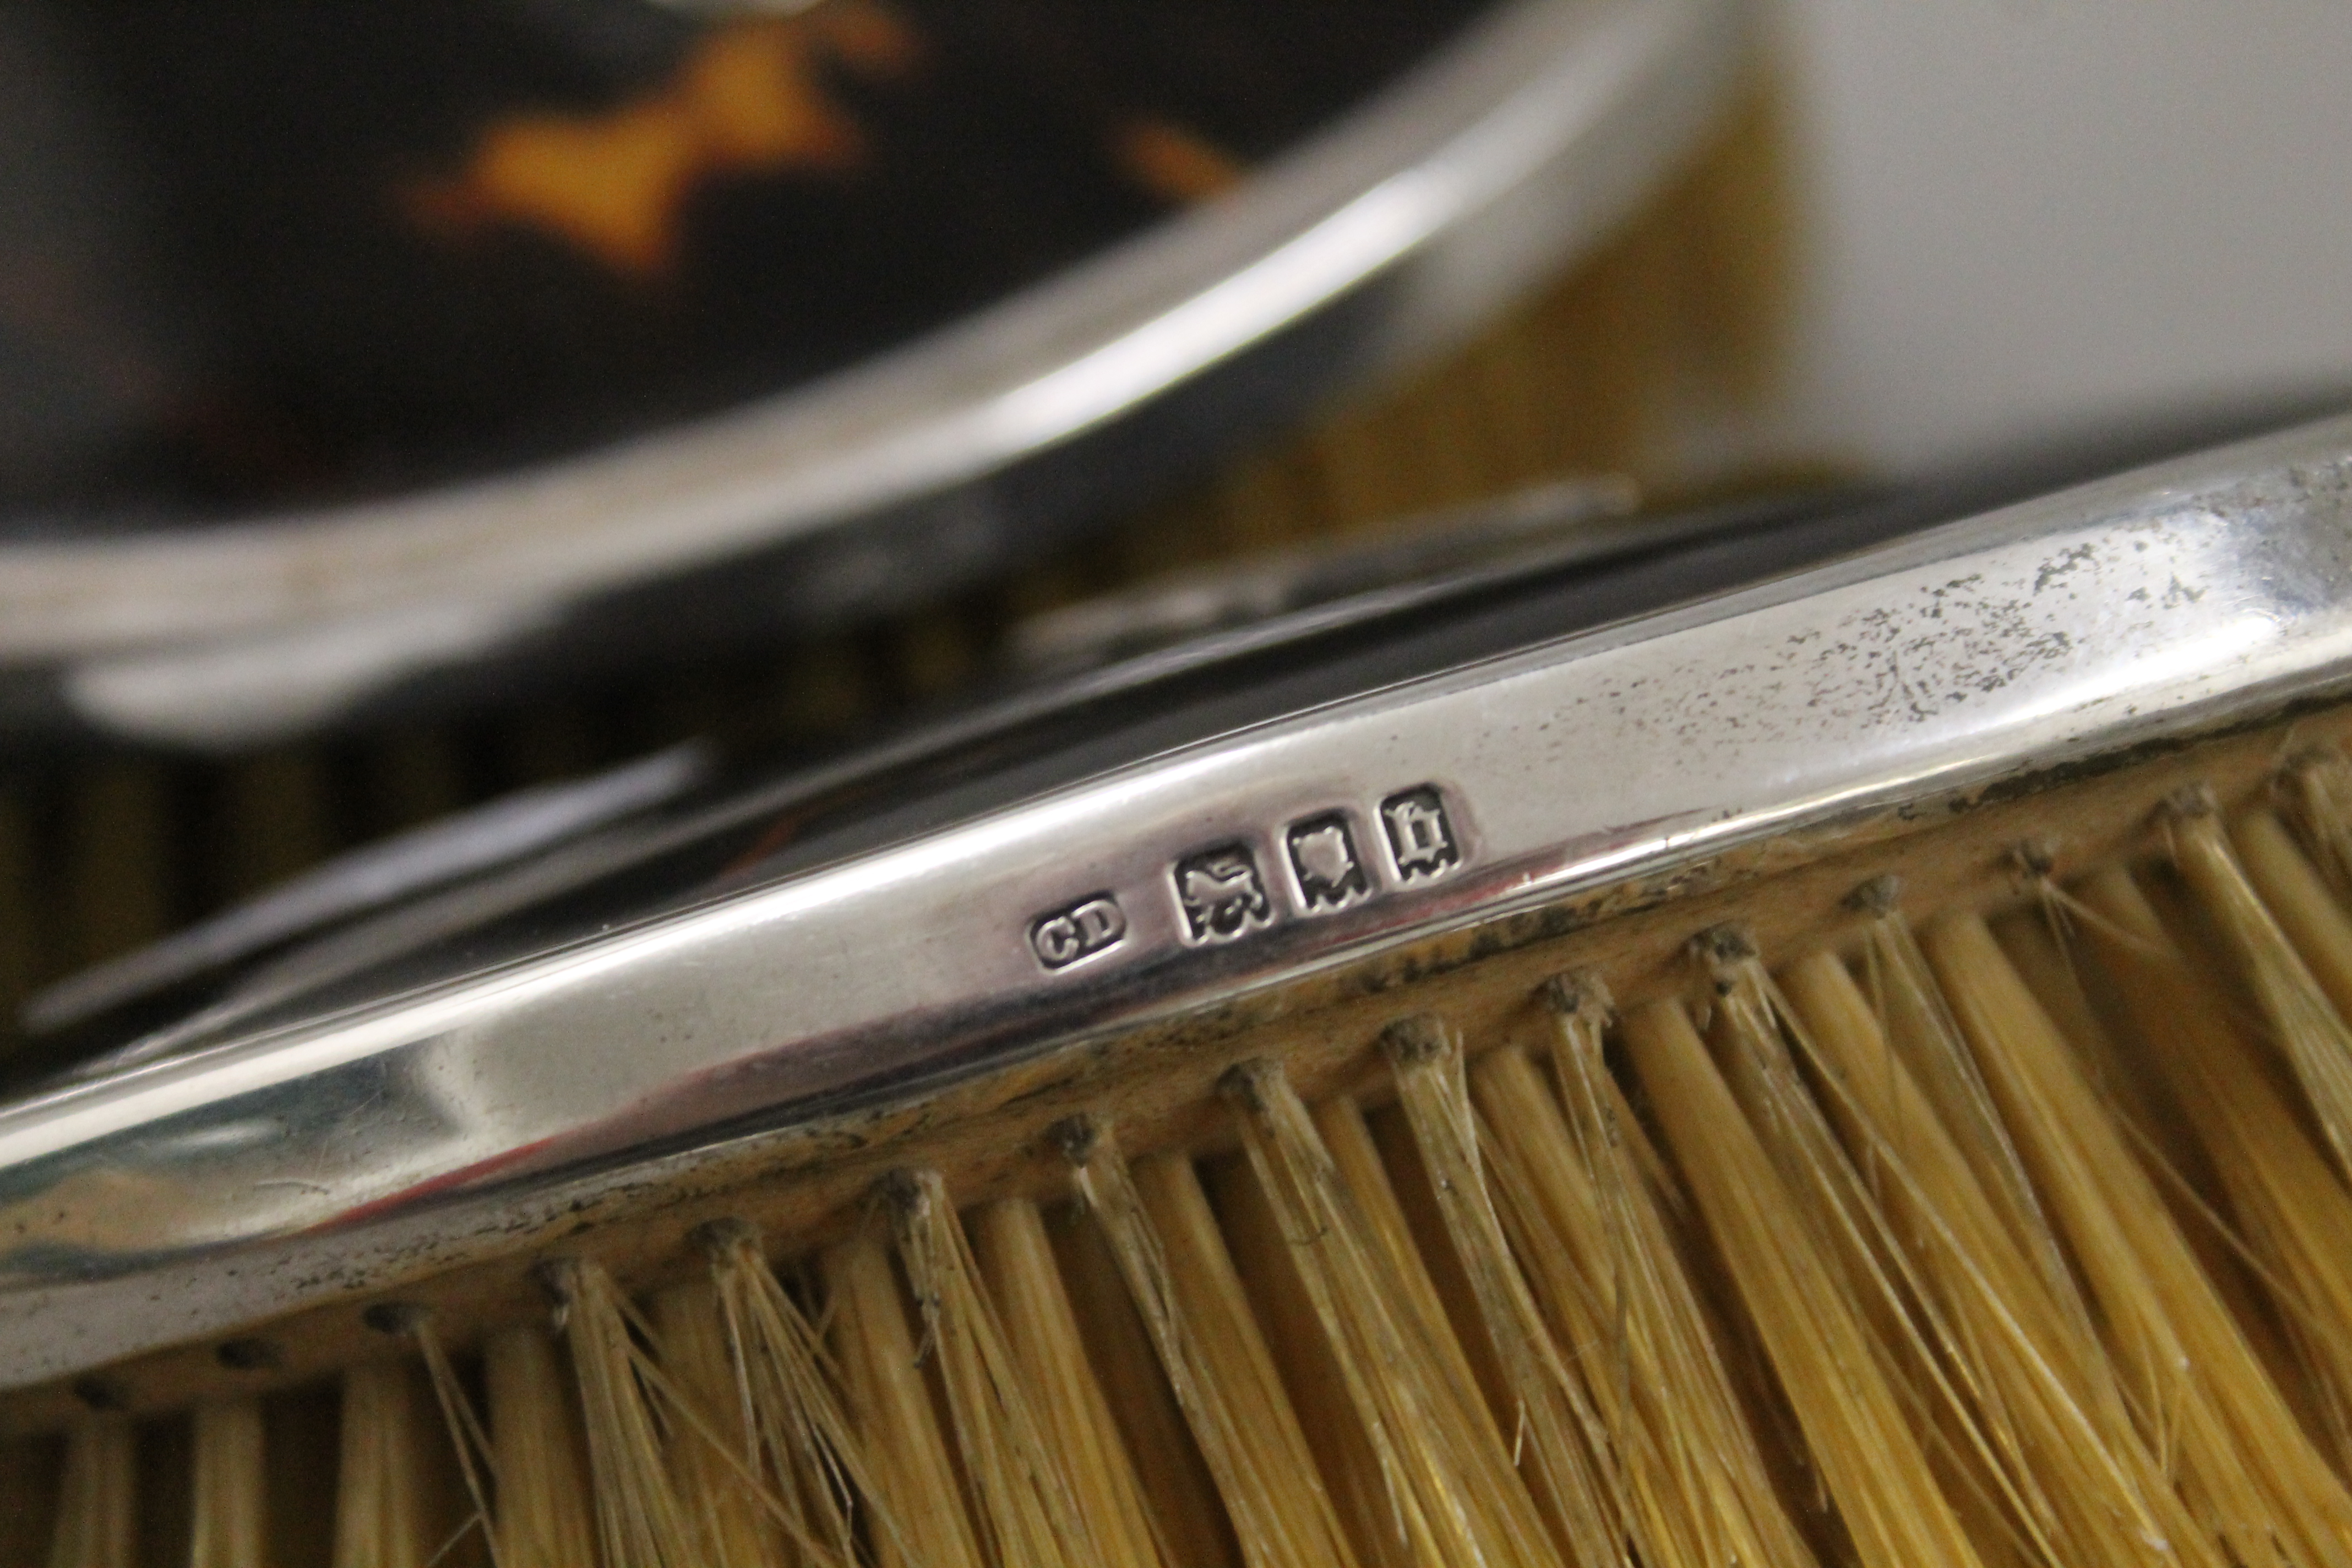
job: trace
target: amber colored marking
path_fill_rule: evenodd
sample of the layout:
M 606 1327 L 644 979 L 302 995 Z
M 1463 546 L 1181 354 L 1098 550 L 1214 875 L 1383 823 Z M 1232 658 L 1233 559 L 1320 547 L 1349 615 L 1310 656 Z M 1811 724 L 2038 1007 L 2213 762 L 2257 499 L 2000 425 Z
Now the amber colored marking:
M 1130 122 L 1114 132 L 1110 145 L 1112 159 L 1124 174 L 1153 195 L 1174 205 L 1202 203 L 1225 192 L 1240 181 L 1244 170 L 1237 160 L 1190 130 L 1165 121 L 1143 120 Z
M 868 151 L 860 128 L 827 95 L 821 70 L 827 62 L 878 78 L 903 75 L 917 60 L 919 40 L 893 13 L 869 0 L 843 0 L 799 16 L 732 22 L 710 31 L 658 93 L 599 115 L 523 112 L 495 122 L 482 133 L 462 172 L 451 178 L 415 184 L 403 194 L 409 215 L 426 228 L 464 237 L 502 223 L 540 228 L 574 243 L 620 273 L 637 278 L 658 277 L 675 265 L 683 205 L 699 181 L 725 172 L 843 172 L 858 166 Z

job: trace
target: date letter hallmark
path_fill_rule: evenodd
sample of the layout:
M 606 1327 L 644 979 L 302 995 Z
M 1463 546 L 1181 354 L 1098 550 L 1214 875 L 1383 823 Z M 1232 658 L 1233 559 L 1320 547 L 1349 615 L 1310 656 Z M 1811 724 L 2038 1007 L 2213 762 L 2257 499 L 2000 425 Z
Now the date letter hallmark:
M 1171 871 L 1190 937 L 1195 942 L 1227 941 L 1271 922 L 1274 914 L 1265 881 L 1253 852 L 1244 845 L 1231 844 L 1190 855 L 1176 863 Z
M 1459 863 L 1461 852 L 1440 792 L 1431 784 L 1392 795 L 1381 802 L 1381 815 L 1400 879 L 1408 883 L 1434 878 Z
M 1118 944 L 1129 930 L 1125 916 L 1111 893 L 1094 894 L 1064 910 L 1039 916 L 1031 925 L 1030 942 L 1036 956 L 1047 970 L 1059 970 Z
M 1353 834 L 1346 816 L 1336 812 L 1293 824 L 1286 835 L 1290 862 L 1307 912 L 1313 913 L 1343 908 L 1369 895 L 1370 882 L 1356 848 Z

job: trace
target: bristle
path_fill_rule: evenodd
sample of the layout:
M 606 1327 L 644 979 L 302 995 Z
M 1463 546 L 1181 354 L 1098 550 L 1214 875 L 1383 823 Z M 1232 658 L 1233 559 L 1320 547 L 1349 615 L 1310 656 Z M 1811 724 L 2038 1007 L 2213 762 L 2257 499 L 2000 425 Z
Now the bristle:
M 2340 1017 L 2352 1017 L 2352 921 L 2317 868 L 2306 858 L 2275 813 L 2257 808 L 2242 814 L 2232 825 L 2231 837 L 2244 868 L 2265 907 L 2274 916 Z
M 668 1447 L 672 1479 L 681 1510 L 695 1536 L 692 1558 L 705 1568 L 781 1568 L 789 1562 L 780 1526 L 743 1480 L 759 1467 L 751 1417 L 714 1284 L 705 1280 L 665 1289 L 648 1302 L 648 1313 L 665 1373 L 682 1398 L 694 1404 L 705 1417 L 699 1426 L 675 1431 Z M 779 1491 L 779 1501 L 797 1514 L 797 1491 Z M 794 1519 L 803 1535 L 809 1531 L 805 1518 Z M 834 1561 L 847 1562 L 845 1549 Z
M 2309 857 L 2337 898 L 2352 903 L 2352 765 L 2341 752 L 2331 747 L 2309 750 L 2291 759 L 2277 778 L 2277 793 Z
M 1045 1211 L 1049 1239 L 1079 1333 L 1136 1472 L 1165 1560 L 1190 1568 L 1244 1568 L 1235 1533 L 1142 1318 L 1137 1310 L 1108 1237 L 1078 1202 Z
M 133 1430 L 128 1418 L 110 1414 L 95 1414 L 83 1417 L 68 1433 L 48 1568 L 131 1568 L 139 1537 Z
M 740 1409 L 755 1469 L 786 1507 L 794 1538 L 816 1542 L 835 1562 L 854 1562 L 857 1508 L 864 1500 L 869 1529 L 879 1538 L 896 1541 L 900 1530 L 896 1514 L 880 1501 L 871 1462 L 845 1407 L 840 1374 L 816 1330 L 767 1264 L 755 1232 L 745 1225 L 707 1227 L 703 1237 L 711 1255 L 712 1279 L 733 1385 L 730 1398 Z
M 1518 1238 L 1517 1253 L 1562 1343 L 1587 1347 L 1580 1358 L 1612 1439 L 1644 1562 L 1673 1568 L 1734 1562 L 1781 1568 L 1810 1563 L 1813 1556 L 1789 1520 L 1633 1142 L 1641 1136 L 1602 1061 L 1602 1039 L 1609 1004 L 1588 978 L 1570 994 L 1552 987 L 1565 1118 L 1531 1062 L 1510 1048 L 1490 1052 L 1471 1072 L 1506 1221 Z
M 2068 1316 L 2076 1331 L 2089 1332 L 2090 1313 L 2011 1137 L 1907 922 L 1901 917 L 1894 878 L 1881 878 L 1873 884 L 1873 897 L 1880 904 L 1865 929 L 1862 961 L 1876 1026 L 1924 1100 L 1923 1116 L 1950 1139 L 1975 1182 L 1959 1191 L 1981 1197 L 1994 1205 L 2012 1240 L 2023 1249 L 2041 1276 L 2052 1307 Z M 1856 1092 L 1896 1089 L 1895 1079 L 1880 1086 L 1852 1079 Z M 1816 979 L 1830 980 L 1826 970 L 1816 970 Z M 1880 1107 L 1882 1119 L 1893 1105 Z
M 1884 1379 L 1910 1414 L 1914 1432 L 1944 1485 L 1947 1498 L 1981 1554 L 1998 1557 L 2017 1552 L 2047 1563 L 2058 1555 L 2020 1466 L 2004 1458 L 2000 1438 L 1942 1351 L 1956 1331 L 1902 1240 L 1885 1202 L 1887 1187 L 1908 1184 L 1893 1152 L 1857 1112 L 1836 1065 L 1826 1060 L 1742 934 L 1717 931 L 1700 939 L 1715 992 L 1716 1032 L 1724 1077 L 1811 1231 L 1820 1256 L 1837 1271 Z
M 2170 1078 L 2180 1099 L 2191 1105 L 2231 1212 L 2277 1300 L 2279 1315 L 2326 1428 L 2340 1469 L 2352 1458 L 2352 1199 L 2231 1015 L 2229 1003 L 2193 954 L 2179 945 L 2128 870 L 2118 867 L 2102 869 L 2084 883 L 2080 894 L 2105 920 L 2088 931 L 2093 949 L 2123 983 L 2118 988 L 2158 1069 Z
M 980 1568 L 982 1563 L 958 1474 L 942 1440 L 933 1397 L 922 1371 L 888 1255 L 875 1238 L 862 1237 L 829 1251 L 822 1263 L 847 1403 L 875 1468 L 873 1496 L 896 1522 L 897 1531 L 881 1532 L 874 1542 L 877 1560 L 887 1568 Z
M 1359 1413 L 1353 1390 L 1300 1274 L 1301 1259 L 1244 1153 L 1207 1163 L 1197 1168 L 1250 1317 L 1261 1326 L 1263 1342 L 1280 1351 L 1274 1363 L 1282 1390 L 1311 1442 L 1312 1458 L 1352 1549 L 1364 1568 L 1415 1568 L 1415 1543 L 1400 1529 L 1400 1516 L 1378 1448 Z M 1177 1217 L 1162 1212 L 1148 1176 L 1158 1162 L 1178 1158 L 1161 1154 L 1137 1163 L 1136 1170 L 1153 1214 L 1175 1247 Z
M 1113 1560 L 1157 1565 L 1164 1555 L 1131 1460 L 1099 1385 L 1057 1268 L 1043 1216 L 1035 1204 L 1016 1198 L 982 1205 L 968 1220 L 975 1257 L 1048 1446 L 1058 1454 L 1079 1512 L 1091 1522 L 1102 1551 Z
M 427 1568 L 447 1542 L 435 1511 L 425 1449 L 438 1426 L 418 1369 L 400 1362 L 373 1361 L 353 1366 L 343 1374 L 333 1568 Z
M 1079 1512 L 1076 1492 L 1023 1382 L 1002 1327 L 979 1289 L 976 1268 L 940 1177 L 933 1172 L 898 1172 L 886 1184 L 902 1260 L 922 1317 L 926 1352 L 938 1357 L 959 1453 L 970 1481 L 977 1521 L 997 1563 L 1051 1568 L 1123 1562 L 1097 1542 L 1097 1532 Z
M 646 1375 L 652 1364 L 636 1340 L 635 1314 L 605 1270 L 593 1262 L 565 1258 L 549 1267 L 546 1277 L 556 1298 L 582 1407 L 602 1553 L 606 1568 L 696 1568 L 700 1542 L 666 1462 L 664 1427 L 653 1406 Z
M 194 1467 L 190 1568 L 268 1568 L 267 1481 L 262 1410 L 257 1400 L 243 1399 L 200 1406 L 194 1416 Z
M 1965 1099 L 1972 1122 L 1964 1132 L 1950 1127 L 1909 1068 L 1917 1050 L 1895 1051 L 1863 993 L 1833 952 L 1818 952 L 1790 968 L 1783 982 L 1848 1098 L 1849 1115 L 1886 1172 L 1880 1191 L 1948 1331 L 1937 1348 L 1954 1363 L 2015 1494 L 2034 1510 L 2056 1563 L 2195 1563 L 2222 1568 L 2222 1559 L 2182 1510 L 2158 1462 L 2133 1427 L 2084 1309 L 2063 1276 L 2053 1237 L 2040 1226 L 2038 1204 L 2001 1203 L 1979 1180 L 1979 1170 L 2023 1174 L 2005 1143 L 1969 1161 L 1962 1139 L 1984 1136 L 1973 1094 Z M 1913 1027 L 1941 1028 L 1931 1013 L 1913 1017 Z
M 2332 1150 L 2339 1171 L 2352 1173 L 2352 1033 L 2241 868 L 2209 796 L 2179 804 L 2167 818 L 2176 863 L 2233 957 L 2270 1027 L 2272 1040 L 2285 1056 Z
M 1368 1239 L 1373 1243 L 1398 1307 L 1413 1320 L 1419 1337 L 1463 1411 L 1485 1415 L 1485 1426 L 1508 1447 L 1504 1423 L 1510 1401 L 1498 1362 L 1487 1342 L 1465 1279 L 1454 1266 L 1431 1197 L 1425 1237 L 1437 1251 L 1426 1250 L 1408 1206 L 1412 1192 L 1391 1173 L 1391 1153 L 1417 1163 L 1409 1128 L 1400 1125 L 1386 1149 L 1358 1099 L 1340 1095 L 1311 1109 L 1308 1115 Z
M 449 1441 L 443 1452 L 454 1458 L 469 1506 L 467 1529 L 479 1532 L 487 1551 L 495 1561 L 497 1542 L 492 1529 L 488 1471 L 492 1468 L 493 1457 L 488 1436 L 439 1339 L 431 1310 L 405 1303 L 384 1303 L 370 1309 L 364 1317 L 378 1331 L 406 1336 L 417 1352 Z
M 2086 1282 L 2105 1333 L 2109 1353 L 2148 1446 L 2170 1466 L 2190 1510 L 2240 1563 L 2341 1563 L 2352 1552 L 2352 1508 L 2201 1268 L 2157 1191 L 2060 1037 L 1977 916 L 1954 912 L 1927 928 L 1924 947 L 2050 1213 Z
M 537 1325 L 522 1325 L 493 1334 L 481 1349 L 497 1501 L 493 1536 L 498 1568 L 567 1568 L 596 1563 L 595 1529 L 586 1475 L 581 1422 L 551 1333 Z
M 1458 1041 L 1433 1019 L 1415 1019 L 1391 1027 L 1384 1037 L 1404 1110 L 1486 1330 L 1502 1365 L 1515 1410 L 1515 1446 L 1523 1446 L 1520 1465 L 1545 1500 L 1569 1560 L 1587 1564 L 1630 1563 L 1632 1522 L 1613 1444 L 1580 1378 L 1572 1373 L 1511 1253 L 1482 1170 L 1479 1135 Z
M 2079 1070 L 2099 1097 L 2172 1213 L 2177 1230 L 2288 1402 L 2315 1432 L 2318 1426 L 2294 1352 L 2248 1266 L 2248 1254 L 2231 1220 L 2216 1207 L 2222 1184 L 2205 1154 L 2209 1142 L 2142 1046 L 2127 1043 L 2136 1034 L 2110 973 L 2093 959 L 2084 937 L 2105 918 L 2069 893 L 2040 900 L 2041 909 L 2016 909 L 1986 922 L 2007 959 L 2073 1053 Z
M 1538 1563 L 1559 1561 L 1476 1393 L 1455 1370 L 1458 1353 L 1433 1342 L 1433 1323 L 1394 1275 L 1390 1244 L 1375 1233 L 1308 1115 L 1277 1066 L 1262 1060 L 1234 1070 L 1225 1080 L 1226 1096 L 1241 1108 L 1250 1165 L 1289 1246 L 1297 1272 L 1386 1479 L 1395 1533 L 1427 1561 L 1444 1564 Z
M 1626 1019 L 1622 1035 L 1672 1148 L 1771 1360 L 1860 1561 L 1867 1568 L 1905 1568 L 1922 1563 L 1973 1565 L 1981 1558 L 1941 1490 L 1857 1307 L 1836 1284 L 1838 1263 L 1822 1254 L 1813 1226 L 1785 1184 L 1680 1005 L 1667 1000 L 1646 1006 Z
M 1243 1295 L 1229 1256 L 1189 1162 L 1169 1156 L 1145 1162 L 1130 1174 L 1108 1130 L 1095 1124 L 1083 1140 L 1065 1140 L 1087 1205 L 1102 1228 L 1227 1510 L 1248 1568 L 1311 1568 L 1350 1563 L 1352 1559 L 1303 1433 Z

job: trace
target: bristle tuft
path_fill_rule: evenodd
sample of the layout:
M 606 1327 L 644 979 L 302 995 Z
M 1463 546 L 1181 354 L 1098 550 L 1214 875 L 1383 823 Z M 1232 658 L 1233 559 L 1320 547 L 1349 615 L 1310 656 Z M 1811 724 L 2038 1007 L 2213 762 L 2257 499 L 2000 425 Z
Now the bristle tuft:
M 1395 1271 L 1393 1245 L 1374 1230 L 1278 1066 L 1254 1063 L 1237 1098 L 1246 1111 L 1243 1131 L 1251 1166 L 1281 1230 L 1385 1481 L 1394 1537 L 1423 1559 L 1454 1565 L 1507 1562 L 1532 1565 L 1559 1560 L 1491 1420 L 1441 1329 Z
M 1073 1488 L 1023 1384 L 1003 1329 L 977 1286 L 977 1270 L 940 1177 L 934 1172 L 898 1171 L 885 1180 L 901 1257 L 923 1319 L 926 1342 L 936 1354 L 965 1472 L 971 1480 L 976 1518 L 998 1561 L 1050 1568 L 1103 1561 L 1088 1522 L 1080 1516 Z
M 2300 752 L 2286 763 L 2276 784 L 2277 795 L 2313 862 L 2338 898 L 2352 902 L 2352 763 L 2336 748 L 2315 748 Z
M 139 1538 L 133 1429 L 126 1418 L 114 1415 L 94 1415 L 79 1420 L 69 1431 L 48 1568 L 133 1568 Z
M 712 1286 L 743 1418 L 754 1472 L 783 1506 L 783 1524 L 811 1561 L 820 1554 L 845 1564 L 855 1561 L 856 1512 L 864 1499 L 873 1533 L 895 1542 L 902 1533 L 894 1510 L 881 1500 L 873 1465 L 846 1410 L 840 1373 L 817 1331 L 761 1252 L 757 1228 L 739 1221 L 725 1233 L 730 1239 L 712 1254 Z
M 498 1568 L 565 1568 L 595 1562 L 595 1530 L 580 1415 L 564 1378 L 555 1341 L 545 1329 L 524 1324 L 490 1336 L 482 1351 L 497 1506 L 492 1535 Z
M 1142 1568 L 1156 1568 L 1163 1556 L 1135 1468 L 1088 1356 L 1037 1205 L 1024 1199 L 1004 1199 L 981 1206 L 968 1221 L 974 1255 L 1047 1449 L 1056 1456 L 1078 1518 L 1085 1520 L 1107 1560 Z
M 882 1568 L 982 1568 L 983 1561 L 964 1499 L 964 1489 L 942 1437 L 930 1388 L 908 1323 L 900 1288 L 887 1253 L 877 1239 L 862 1237 L 827 1254 L 823 1268 L 849 1405 L 876 1468 L 874 1497 L 889 1510 L 898 1531 L 879 1533 L 874 1543 Z
M 1841 1284 L 1847 1265 L 1822 1235 L 1823 1217 L 1790 1189 L 1680 1005 L 1661 1001 L 1626 1019 L 1625 1043 L 1768 1355 L 1864 1568 L 1906 1568 L 1921 1563 L 1972 1566 L 1984 1560 L 1939 1484 L 1902 1394 L 1868 1325 L 1869 1306 L 1853 1300 Z
M 1615 1447 L 1589 1392 L 1549 1332 L 1508 1246 L 1483 1173 L 1479 1134 L 1457 1042 L 1433 1017 L 1415 1020 L 1410 1049 L 1392 1043 L 1401 1026 L 1391 1026 L 1390 1052 L 1402 1103 L 1483 1324 L 1502 1364 L 1516 1407 L 1525 1455 L 1520 1463 L 1546 1503 L 1568 1560 L 1590 1565 L 1630 1564 L 1633 1521 Z
M 2292 1068 L 2341 1172 L 2352 1173 L 2352 1032 L 2248 879 L 2214 810 L 2175 819 L 2171 833 L 2174 861 L 2228 949 L 2270 1028 L 2271 1037 Z
M 1979 917 L 1958 912 L 1938 918 L 1925 931 L 1924 949 L 2098 1311 L 2108 1354 L 2145 1440 L 2177 1478 L 2184 1500 L 2204 1530 L 2240 1563 L 2342 1563 L 2352 1551 L 2352 1513 L 2341 1483 L 2320 1459 L 2129 1144 L 2124 1131 Z
M 549 1264 L 541 1277 L 557 1296 L 582 1405 L 599 1532 L 606 1568 L 698 1568 L 698 1537 L 666 1461 L 666 1427 L 652 1405 L 651 1361 L 641 1347 L 641 1324 L 608 1274 L 593 1262 L 567 1258 Z
M 1087 1117 L 1086 1152 L 1076 1175 L 1080 1193 L 1102 1230 L 1227 1510 L 1247 1568 L 1352 1568 L 1352 1557 L 1306 1438 L 1242 1295 L 1240 1284 L 1189 1164 L 1172 1158 L 1147 1164 L 1142 1176 L 1159 1200 L 1153 1205 L 1121 1159 L 1108 1125 Z
M 258 1401 L 246 1399 L 202 1406 L 194 1415 L 189 1568 L 268 1568 L 267 1483 L 263 1415 Z
M 429 1460 L 430 1420 L 424 1409 L 426 1395 L 418 1369 L 395 1362 L 370 1362 L 352 1367 L 343 1375 L 341 1447 L 338 1469 L 333 1568 L 425 1568 L 448 1542 L 436 1508 Z

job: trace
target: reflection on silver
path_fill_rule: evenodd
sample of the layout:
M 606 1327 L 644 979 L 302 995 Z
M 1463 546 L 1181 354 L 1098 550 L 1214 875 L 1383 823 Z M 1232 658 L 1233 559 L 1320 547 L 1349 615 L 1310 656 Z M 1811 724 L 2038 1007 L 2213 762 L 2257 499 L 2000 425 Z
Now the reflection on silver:
M 2252 718 L 2352 684 L 2352 420 L 2336 420 L 1997 511 L 1786 577 L 1234 731 L 577 944 L 69 1087 L 0 1112 L 0 1382 L 35 1382 L 393 1280 L 541 1236 L 603 1182 L 651 1180 L 706 1128 L 789 1119 L 846 1094 L 885 1098 L 1009 1058 L 1236 996 L 1316 967 L 1484 921 L 1857 809 L 1935 797 Z M 1343 908 L 1309 910 L 1290 834 L 1347 821 L 1367 894 Z M 1070 963 L 1041 962 L 1040 921 L 1065 915 L 1050 951 L 1098 942 Z M 1303 863 L 1322 877 L 1340 865 L 1327 843 Z
M 1488 502 L 1411 520 L 1372 539 L 1303 550 L 1272 552 L 1176 575 L 1035 615 L 1011 629 L 1011 658 L 1019 668 L 1043 675 L 1091 668 L 1118 658 L 1346 598 L 1360 609 L 1377 589 L 1406 589 L 1435 574 L 1485 566 L 1514 568 L 1539 560 L 1560 565 L 1627 548 L 1629 534 L 1649 548 L 1660 543 L 1658 519 L 1631 519 L 1639 493 L 1630 479 L 1577 479 L 1534 487 L 1499 504 Z
M 331 510 L 279 514 L 182 533 L 13 542 L 0 549 L 0 673 L 45 672 L 85 722 L 114 732 L 189 745 L 224 745 L 329 720 L 400 680 L 530 639 L 562 640 L 567 621 L 635 586 L 806 540 L 845 522 L 935 512 L 906 542 L 838 553 L 815 569 L 862 607 L 977 528 L 970 570 L 993 563 L 1006 546 L 984 480 L 1030 460 L 1084 466 L 1087 443 L 1179 384 L 1213 408 L 1272 369 L 1284 333 L 1344 300 L 1358 342 L 1346 370 L 1357 374 L 1453 339 L 1565 255 L 1600 237 L 1688 147 L 1724 99 L 1745 48 L 1744 0 L 1514 0 L 1370 107 L 1265 170 L 1239 191 L 947 331 L 818 384 L 678 429 L 506 477 Z

